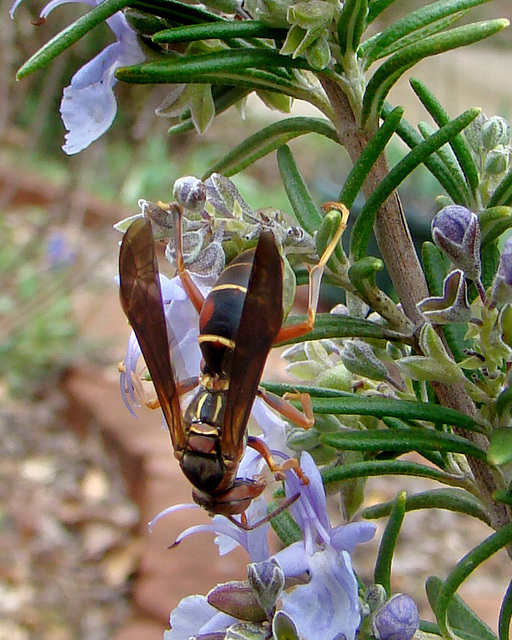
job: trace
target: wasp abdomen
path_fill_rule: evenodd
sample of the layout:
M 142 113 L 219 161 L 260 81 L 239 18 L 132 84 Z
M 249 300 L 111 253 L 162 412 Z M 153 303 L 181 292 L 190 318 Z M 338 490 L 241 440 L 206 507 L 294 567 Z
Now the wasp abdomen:
M 205 363 L 204 374 L 221 376 L 229 373 L 232 352 L 234 347 L 244 304 L 255 251 L 251 249 L 237 256 L 221 274 L 205 300 L 200 316 L 199 324 L 200 328 L 199 342 Z

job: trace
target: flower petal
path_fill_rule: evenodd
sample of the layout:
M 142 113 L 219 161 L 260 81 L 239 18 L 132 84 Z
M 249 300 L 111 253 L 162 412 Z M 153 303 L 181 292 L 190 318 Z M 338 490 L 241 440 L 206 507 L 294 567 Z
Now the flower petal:
M 352 554 L 357 545 L 370 541 L 374 537 L 376 530 L 376 525 L 368 522 L 354 522 L 346 525 L 334 528 L 331 533 L 331 545 L 338 551 L 345 550 Z
M 348 640 L 353 640 L 360 623 L 360 615 L 357 599 L 358 590 L 357 583 L 351 567 L 344 562 L 345 559 L 330 549 L 325 551 L 318 552 L 309 558 L 309 566 L 312 576 L 307 584 L 298 585 L 282 594 L 282 610 L 292 618 L 304 640 L 331 640 L 342 637 Z
M 112 73 L 101 81 L 95 82 L 83 88 L 74 88 L 73 83 L 64 89 L 60 110 L 64 125 L 68 131 L 65 137 L 66 142 L 62 149 L 68 154 L 72 155 L 80 152 L 101 136 L 111 126 L 117 111 L 117 104 L 113 91 L 114 77 Z M 83 70 L 90 65 L 96 65 L 97 57 L 82 68 Z M 96 70 L 91 71 L 92 76 Z
M 208 633 L 225 629 L 236 620 L 229 616 L 220 613 L 208 603 L 206 597 L 201 595 L 194 595 L 183 598 L 170 615 L 170 621 L 171 629 L 164 632 L 164 640 L 189 640 L 201 633 Z

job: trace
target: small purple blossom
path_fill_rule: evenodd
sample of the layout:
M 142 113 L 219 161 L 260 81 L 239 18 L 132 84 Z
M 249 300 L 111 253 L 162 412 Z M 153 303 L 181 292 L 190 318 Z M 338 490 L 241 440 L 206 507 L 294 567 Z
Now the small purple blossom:
M 481 271 L 480 250 L 480 244 L 481 234 L 478 216 L 467 208 L 459 205 L 449 205 L 440 210 L 432 220 L 432 236 L 435 244 L 445 252 L 455 265 L 463 271 L 467 277 L 475 281 L 479 280 Z
M 64 89 L 60 110 L 64 125 L 68 132 L 65 137 L 66 142 L 62 149 L 70 155 L 80 152 L 101 136 L 111 126 L 117 111 L 117 105 L 113 90 L 117 81 L 114 74 L 117 68 L 143 62 L 144 54 L 139 44 L 136 33 L 132 30 L 123 14 L 119 12 L 105 20 L 118 40 L 110 45 L 75 73 L 69 86 Z M 81 0 L 52 0 L 40 11 L 40 18 L 44 19 L 57 7 L 64 4 Z M 99 5 L 101 0 L 82 0 L 93 7 Z M 11 9 L 10 14 L 12 16 L 22 0 L 16 0 Z
M 402 594 L 396 594 L 391 598 L 379 609 L 375 613 L 372 620 L 373 634 L 377 640 L 411 640 L 419 627 L 419 613 L 416 604 L 408 595 Z
M 332 640 L 337 637 L 353 640 L 361 621 L 357 583 L 352 567 L 350 556 L 356 545 L 369 541 L 375 533 L 375 525 L 370 523 L 353 523 L 343 526 L 331 527 L 327 510 L 325 494 L 320 474 L 311 456 L 304 451 L 301 458 L 301 467 L 310 480 L 309 485 L 303 485 L 292 470 L 287 472 L 285 484 L 287 497 L 300 491 L 300 498 L 290 506 L 290 510 L 301 530 L 304 538 L 272 556 L 260 557 L 269 551 L 265 544 L 269 524 L 250 531 L 242 531 L 222 516 L 215 516 L 211 525 L 200 525 L 189 529 L 178 536 L 178 541 L 193 533 L 208 531 L 228 536 L 248 550 L 253 563 L 271 558 L 280 566 L 286 578 L 307 576 L 308 581 L 285 589 L 281 594 L 278 609 L 287 614 L 294 622 L 303 640 Z M 260 498 L 253 502 L 247 513 L 249 522 L 258 515 L 250 510 L 263 508 L 264 500 Z M 197 635 L 199 631 L 192 617 L 189 622 L 193 629 L 192 635 Z
M 198 374 L 201 360 L 201 353 L 197 339 L 198 333 L 198 320 L 197 313 L 189 299 L 178 277 L 170 279 L 160 273 L 160 283 L 165 314 L 167 322 L 167 330 L 170 341 L 170 347 L 173 354 L 173 365 L 178 379 L 193 377 Z M 125 371 L 121 372 L 120 379 L 121 393 L 123 401 L 132 415 L 135 415 L 132 407 L 139 406 L 134 389 L 136 382 L 132 375 L 136 370 L 141 351 L 135 335 L 132 331 L 124 361 Z
M 46 255 L 50 269 L 56 269 L 68 266 L 76 262 L 77 254 L 69 240 L 61 231 L 54 231 L 48 237 L 46 245 Z
M 292 472 L 287 473 L 286 495 L 290 496 L 301 490 L 301 497 L 289 509 L 301 529 L 304 538 L 274 555 L 287 578 L 305 574 L 309 575 L 309 582 L 295 586 L 282 594 L 282 610 L 292 618 L 303 640 L 331 640 L 337 637 L 353 640 L 361 621 L 357 582 L 353 570 L 350 556 L 356 545 L 373 539 L 376 528 L 374 524 L 365 522 L 349 524 L 332 528 L 329 521 L 325 493 L 320 474 L 310 454 L 303 452 L 300 461 L 301 467 L 311 482 L 304 487 Z
M 225 630 L 229 626 L 237 622 L 237 620 L 226 614 L 220 612 L 209 604 L 205 596 L 199 595 L 191 595 L 181 600 L 177 607 L 173 611 L 170 616 L 170 623 L 171 629 L 164 632 L 164 640 L 189 640 L 193 637 Z

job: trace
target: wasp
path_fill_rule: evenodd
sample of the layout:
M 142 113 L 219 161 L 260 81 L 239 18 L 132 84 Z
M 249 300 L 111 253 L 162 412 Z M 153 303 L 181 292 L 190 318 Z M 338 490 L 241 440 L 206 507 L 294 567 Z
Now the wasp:
M 136 335 L 168 427 L 175 455 L 184 474 L 193 486 L 192 498 L 211 514 L 225 515 L 240 525 L 232 516 L 241 514 L 242 526 L 246 510 L 253 499 L 261 495 L 265 487 L 264 479 L 237 478 L 237 470 L 246 445 L 255 449 L 263 456 L 276 478 L 282 479 L 283 470 L 293 468 L 305 484 L 307 480 L 294 458 L 278 465 L 263 441 L 246 433 L 253 402 L 257 394 L 292 421 L 307 428 L 313 424 L 312 412 L 305 401 L 303 413 L 281 398 L 266 393 L 258 387 L 268 353 L 275 343 L 307 333 L 314 325 L 321 276 L 326 263 L 340 239 L 344 226 L 340 228 L 319 262 L 310 272 L 310 298 L 308 319 L 300 324 L 283 327 L 283 262 L 273 234 L 263 229 L 256 247 L 239 254 L 224 270 L 207 296 L 203 296 L 184 266 L 181 244 L 181 206 L 172 202 L 169 207 L 176 222 L 176 254 L 177 270 L 186 292 L 199 314 L 199 344 L 204 358 L 198 378 L 177 381 L 172 365 L 151 224 L 147 218 L 136 219 L 127 230 L 120 248 L 119 264 L 121 305 Z M 195 394 L 183 413 L 179 396 L 195 388 Z

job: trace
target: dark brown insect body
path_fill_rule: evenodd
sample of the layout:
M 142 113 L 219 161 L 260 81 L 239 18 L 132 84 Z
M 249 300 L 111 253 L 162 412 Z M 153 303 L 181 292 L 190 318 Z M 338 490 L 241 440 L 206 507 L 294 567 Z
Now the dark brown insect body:
M 282 319 L 282 263 L 273 235 L 267 231 L 261 234 L 257 247 L 238 256 L 221 275 L 206 299 L 200 301 L 200 330 L 199 341 L 204 360 L 196 394 L 183 416 L 180 405 L 179 394 L 191 388 L 190 380 L 180 386 L 175 377 L 169 354 L 169 346 L 150 221 L 139 219 L 127 230 L 121 247 L 119 268 L 121 304 L 136 335 L 156 390 L 170 432 L 175 454 L 184 473 L 194 487 L 193 499 L 210 512 L 228 515 L 243 513 L 253 499 L 263 492 L 264 481 L 235 478 L 247 439 L 246 427 L 268 353 L 280 330 Z M 182 275 L 185 285 L 194 286 Z M 255 447 L 261 450 L 262 442 Z M 197 289 L 191 299 L 198 295 Z

